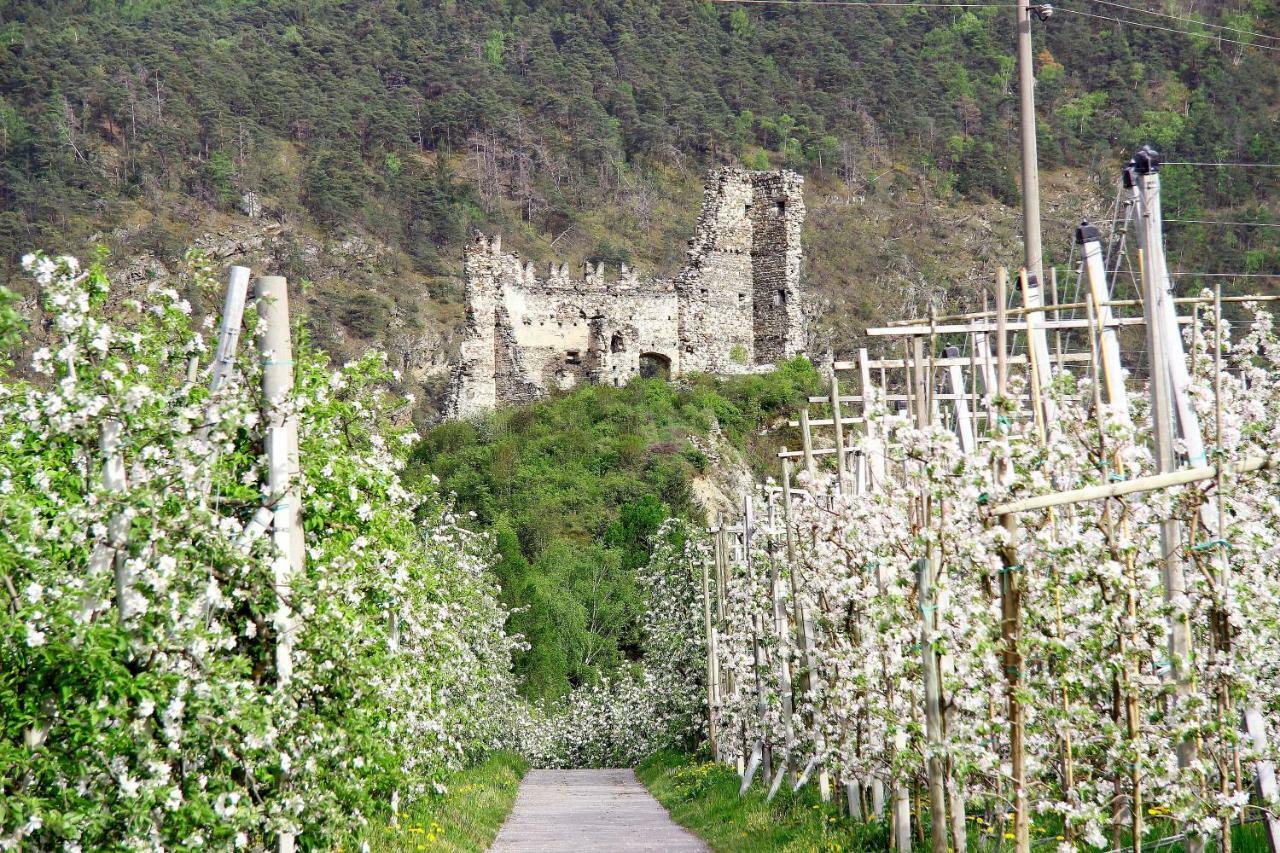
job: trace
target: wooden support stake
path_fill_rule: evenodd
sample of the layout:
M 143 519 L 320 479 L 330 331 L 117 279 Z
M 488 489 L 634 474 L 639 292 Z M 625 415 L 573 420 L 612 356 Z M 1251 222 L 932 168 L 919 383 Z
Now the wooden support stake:
M 1001 548 L 1002 569 L 1000 577 L 1001 612 L 1001 629 L 1010 739 L 1011 782 L 1013 789 L 1014 821 L 1014 845 L 1016 853 L 1030 853 L 1029 795 L 1025 773 L 1025 718 L 1020 696 L 1023 685 L 1021 645 L 1021 569 L 1017 548 L 1018 528 L 1016 514 L 1004 513 L 996 519 L 1006 532 L 1006 544 Z M 1005 314 L 1007 282 L 1007 274 L 1002 267 L 997 274 L 997 393 L 1003 402 L 1007 395 L 1007 319 Z M 1012 460 L 1004 459 L 998 475 L 1002 484 L 1008 483 L 1012 476 Z
M 702 588 L 704 632 L 707 660 L 707 673 L 706 697 L 708 712 L 708 739 L 714 760 L 720 761 L 720 753 L 717 732 L 716 662 L 716 645 L 711 613 L 709 571 L 705 556 L 700 560 Z
M 843 494 L 846 488 L 846 481 L 845 474 L 846 470 L 845 447 L 840 402 L 838 377 L 833 367 L 831 374 L 830 385 L 830 397 L 833 416 L 836 454 L 837 488 Z
M 872 416 L 866 402 L 874 393 L 870 371 L 868 354 L 866 348 L 861 348 L 858 352 L 860 391 L 864 401 L 863 408 L 865 434 L 870 441 L 870 447 L 867 462 L 869 476 L 866 490 L 883 488 L 885 484 L 885 463 L 882 445 L 879 440 L 883 436 L 880 426 Z
M 802 437 L 802 447 L 804 455 L 805 464 L 805 468 L 811 479 L 815 472 L 812 437 L 809 419 L 809 411 L 807 407 L 800 410 L 800 422 Z

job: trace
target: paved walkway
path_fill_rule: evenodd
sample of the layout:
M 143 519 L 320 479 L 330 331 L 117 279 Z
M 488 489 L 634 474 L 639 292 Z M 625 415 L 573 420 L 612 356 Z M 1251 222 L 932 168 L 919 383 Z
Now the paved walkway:
M 673 822 L 665 810 L 640 783 L 630 769 L 601 770 L 530 770 L 522 782 L 512 811 L 491 848 L 491 853 L 534 853 L 538 851 L 570 851 L 576 853 L 591 851 L 660 851 L 674 853 L 706 853 L 707 847 L 693 835 Z

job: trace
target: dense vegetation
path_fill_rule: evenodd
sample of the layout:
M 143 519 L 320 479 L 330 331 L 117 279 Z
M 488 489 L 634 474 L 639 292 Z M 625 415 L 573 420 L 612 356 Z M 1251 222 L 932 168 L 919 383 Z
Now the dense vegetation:
M 460 528 L 438 493 L 405 490 L 397 472 L 415 436 L 405 422 L 405 401 L 386 392 L 390 373 L 377 353 L 336 370 L 304 342 L 295 348 L 296 391 L 306 560 L 298 572 L 284 575 L 272 537 L 254 534 L 256 512 L 277 500 L 265 488 L 268 402 L 259 400 L 259 358 L 243 357 L 229 382 L 210 393 L 207 374 L 189 379 L 189 362 L 209 364 L 208 341 L 191 326 L 190 305 L 171 289 L 152 287 L 146 303 L 126 301 L 105 321 L 111 292 L 101 268 L 32 255 L 24 259 L 42 296 L 44 324 L 59 344 L 32 355 L 32 383 L 0 369 L 0 564 L 0 846 L 8 849 L 263 848 L 288 831 L 306 848 L 322 848 L 369 817 L 385 814 L 395 793 L 416 800 L 462 762 L 513 741 L 519 710 L 510 669 L 510 650 L 484 539 Z M 13 339 L 15 317 L 0 311 L 0 342 Z
M 774 422 L 817 386 L 818 375 L 808 360 L 795 359 L 769 375 L 722 378 L 699 376 L 675 385 L 659 380 L 635 380 L 623 388 L 592 386 L 525 407 L 504 409 L 476 422 L 448 422 L 429 430 L 412 458 L 439 479 L 443 490 L 455 494 L 459 511 L 476 513 L 475 524 L 494 533 L 504 603 L 513 611 L 511 626 L 531 647 L 516 654 L 516 669 L 530 698 L 558 698 L 575 686 L 591 683 L 639 655 L 642 599 L 636 587 L 635 570 L 648 561 L 654 535 L 667 517 L 701 518 L 702 512 L 691 491 L 692 480 L 708 475 L 708 453 L 755 450 L 759 429 Z M 722 431 L 723 442 L 709 440 L 716 430 Z
M 697 199 L 696 174 L 705 165 L 724 162 L 797 167 L 811 179 L 811 287 L 840 309 L 818 317 L 818 324 L 882 315 L 886 291 L 923 286 L 971 294 L 993 259 L 1016 262 L 1011 210 L 1016 183 L 1011 14 L 1005 9 L 736 6 L 686 0 L 408 0 L 374 3 L 331 0 L 4 0 L 0 12 L 0 261 L 11 269 L 21 248 L 100 230 L 125 255 L 142 249 L 173 257 L 197 228 L 224 228 L 245 191 L 260 195 L 266 217 L 287 226 L 269 262 L 294 278 L 321 278 L 325 270 L 304 245 L 308 235 L 359 229 L 403 251 L 373 274 L 358 262 L 324 285 L 314 309 L 319 340 L 341 350 L 340 327 L 362 341 L 382 335 L 397 309 L 410 329 L 430 315 L 455 325 L 459 242 L 468 226 L 503 232 L 538 261 L 560 254 L 671 269 L 678 261 Z M 1069 173 L 1047 183 L 1049 245 L 1065 258 L 1071 219 L 1110 204 L 1116 165 L 1138 143 L 1150 142 L 1183 160 L 1280 162 L 1280 64 L 1267 39 L 1071 0 L 1035 30 L 1042 165 Z M 1174 167 L 1166 177 L 1169 218 L 1276 222 L 1277 171 Z M 1172 240 L 1189 269 L 1272 271 L 1280 268 L 1280 229 L 1176 223 Z M 1280 5 L 1273 0 L 1231 0 L 1204 12 L 1214 24 L 1280 36 Z M 1084 17 L 1080 11 L 1259 43 L 1255 47 Z M 1163 13 L 1193 14 L 1193 4 L 1162 5 Z M 847 347 L 851 325 L 829 340 Z
M 689 689 L 705 664 L 695 528 L 679 520 L 631 528 L 653 551 L 627 553 L 626 586 L 633 625 L 601 629 L 630 633 L 644 662 L 606 673 L 553 706 L 521 701 L 511 659 L 520 641 L 506 630 L 509 612 L 497 598 L 495 537 L 462 527 L 449 498 L 421 477 L 409 483 L 399 473 L 416 436 L 407 423 L 408 401 L 387 391 L 391 376 L 380 352 L 334 370 L 304 336 L 293 352 L 297 383 L 292 400 L 262 400 L 260 359 L 242 355 L 225 384 L 209 391 L 208 340 L 194 330 L 190 306 L 175 290 L 152 285 L 146 302 L 128 299 L 115 306 L 103 267 L 31 254 L 23 259 L 41 297 L 42 312 L 24 319 L 0 290 L 0 346 L 13 346 L 34 318 L 59 345 L 33 353 L 25 379 L 0 355 L 0 515 L 8 522 L 0 531 L 0 849 L 262 848 L 291 833 L 303 849 L 327 849 L 343 842 L 398 845 L 407 840 L 481 848 L 509 806 L 522 763 L 496 751 L 509 749 L 544 767 L 631 763 L 655 749 L 696 745 L 702 727 L 701 692 Z M 668 412 L 708 426 L 716 411 L 737 431 L 759 421 L 813 382 L 813 367 L 797 360 L 772 377 L 741 381 L 724 397 L 708 379 L 671 396 Z M 297 414 L 301 466 L 295 492 L 274 497 L 263 480 L 277 405 Z M 281 564 L 277 530 L 266 536 L 262 516 L 295 494 L 301 499 L 305 559 L 293 572 Z M 257 303 L 246 311 L 248 338 L 261 329 Z M 661 396 L 666 385 L 642 382 L 641 396 Z M 407 809 L 401 829 L 390 826 L 397 801 Z M 197 268 L 195 287 L 216 286 Z M 459 778 L 466 762 L 489 763 Z

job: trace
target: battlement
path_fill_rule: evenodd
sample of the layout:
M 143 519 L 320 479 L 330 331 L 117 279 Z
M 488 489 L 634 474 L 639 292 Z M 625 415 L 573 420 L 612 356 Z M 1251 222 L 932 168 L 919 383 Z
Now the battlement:
M 642 278 L 625 264 L 613 271 L 601 263 L 584 263 L 579 277 L 571 277 L 568 262 L 552 262 L 541 277 L 534 264 L 502 249 L 502 237 L 475 233 L 465 252 L 467 334 L 449 395 L 447 414 L 462 418 L 504 403 L 524 402 L 584 382 L 623 384 L 635 375 L 665 374 L 675 376 L 694 371 L 729 373 L 756 371 L 804 350 L 799 279 L 801 258 L 800 233 L 804 215 L 803 178 L 789 171 L 754 171 L 725 167 L 708 173 L 700 218 L 688 246 L 686 267 L 673 279 Z
M 544 290 L 585 291 L 652 290 L 674 290 L 674 282 L 669 279 L 641 279 L 636 271 L 623 262 L 617 269 L 607 267 L 603 262 L 584 262 L 581 267 L 581 274 L 578 278 L 571 277 L 569 263 L 562 261 L 550 261 L 544 274 L 540 276 L 536 265 L 531 261 L 520 261 L 519 252 L 504 253 L 500 236 L 489 237 L 477 231 L 467 249 L 468 255 L 484 256 L 485 262 L 506 267 L 516 266 L 518 272 L 514 281 L 522 287 Z

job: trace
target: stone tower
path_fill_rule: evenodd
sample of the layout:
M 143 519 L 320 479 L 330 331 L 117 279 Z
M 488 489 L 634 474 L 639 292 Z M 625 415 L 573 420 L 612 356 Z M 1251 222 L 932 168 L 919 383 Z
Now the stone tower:
M 804 351 L 799 284 L 801 257 L 801 229 L 805 212 L 802 190 L 803 180 L 797 173 L 785 171 L 754 172 L 724 167 L 711 173 L 704 193 L 703 210 L 688 251 L 688 264 L 675 283 L 680 300 L 681 371 L 738 372 L 751 365 L 767 365 Z
M 635 375 L 664 374 L 673 377 L 692 372 L 737 373 L 769 370 L 778 360 L 804 352 L 799 282 L 804 208 L 801 177 L 793 172 L 719 168 L 708 175 L 701 214 L 688 250 L 688 263 L 676 279 L 640 279 L 624 266 L 616 278 L 608 279 L 602 265 L 587 268 L 581 279 L 571 279 L 566 264 L 552 264 L 544 278 L 515 254 L 502 251 L 500 239 L 477 235 L 467 247 L 465 262 L 466 334 L 446 405 L 448 417 L 468 417 L 502 404 L 527 402 L 556 389 L 564 390 L 583 382 L 621 385 Z

